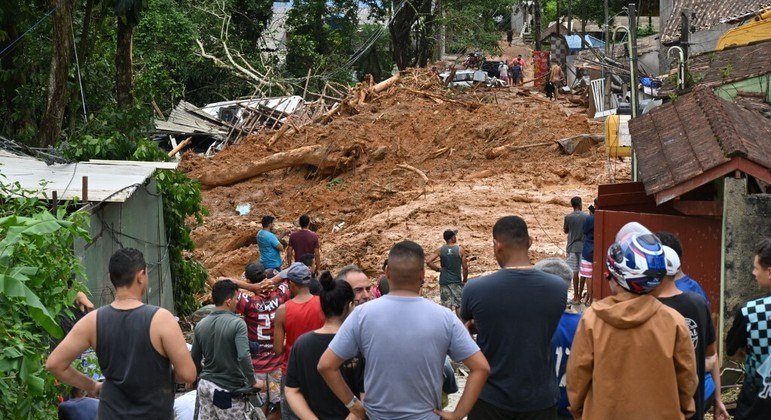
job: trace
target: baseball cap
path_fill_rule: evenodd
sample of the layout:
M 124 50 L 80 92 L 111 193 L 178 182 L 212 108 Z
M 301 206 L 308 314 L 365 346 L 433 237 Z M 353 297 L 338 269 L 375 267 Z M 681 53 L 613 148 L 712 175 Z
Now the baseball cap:
M 293 262 L 287 269 L 283 270 L 279 273 L 279 277 L 283 279 L 287 279 L 297 284 L 301 285 L 305 285 L 310 284 L 311 278 L 311 273 L 309 268 L 304 264 L 300 262 Z
M 457 234 L 458 230 L 456 229 L 448 229 L 444 231 L 443 236 L 444 240 L 447 241 L 454 237 Z
M 680 268 L 681 264 L 679 257 L 672 247 L 664 246 L 661 248 L 663 248 L 666 260 L 666 276 L 672 276 L 676 275 Z

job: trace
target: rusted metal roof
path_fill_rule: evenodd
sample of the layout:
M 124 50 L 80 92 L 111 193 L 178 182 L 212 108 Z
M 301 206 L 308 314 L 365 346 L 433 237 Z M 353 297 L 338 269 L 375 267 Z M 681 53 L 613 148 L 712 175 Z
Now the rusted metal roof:
M 743 46 L 733 47 L 718 51 L 708 52 L 690 57 L 688 71 L 698 84 L 713 87 L 748 79 L 771 73 L 771 40 Z M 676 91 L 676 80 L 671 77 L 665 80 L 658 96 L 666 96 Z
M 705 30 L 724 22 L 731 22 L 745 18 L 762 9 L 771 6 L 771 1 L 767 0 L 674 0 L 671 14 L 666 22 L 665 26 L 661 32 L 661 41 L 666 44 L 677 41 L 680 37 L 681 11 L 685 9 L 690 9 L 696 13 L 696 18 L 692 20 L 691 26 L 695 27 L 696 31 Z
M 739 158 L 749 161 L 765 179 L 771 178 L 771 122 L 760 113 L 748 110 L 736 104 L 719 98 L 708 87 L 699 87 L 691 93 L 682 97 L 671 103 L 656 108 L 647 114 L 631 120 L 629 125 L 633 146 L 636 153 L 640 178 L 645 186 L 646 193 L 650 195 L 657 194 L 656 201 L 660 203 L 675 197 L 670 194 L 662 196 L 658 193 L 689 183 L 696 187 L 710 180 L 701 180 L 697 183 L 692 181 L 701 175 L 720 176 L 721 172 L 713 169 Z

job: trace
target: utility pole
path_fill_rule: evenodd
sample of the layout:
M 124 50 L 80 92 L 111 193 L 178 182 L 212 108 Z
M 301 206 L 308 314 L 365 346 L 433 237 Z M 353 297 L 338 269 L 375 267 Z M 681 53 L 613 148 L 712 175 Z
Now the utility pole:
M 446 51 L 446 29 L 444 15 L 443 0 L 435 0 L 436 14 L 439 18 L 439 30 L 436 35 L 437 47 L 437 60 L 440 61 L 444 58 Z
M 535 46 L 535 51 L 541 51 L 541 20 L 542 16 L 541 9 L 540 0 L 534 0 L 534 26 L 533 31 Z
M 630 45 L 629 54 L 630 72 L 631 112 L 632 118 L 636 118 L 638 115 L 638 109 L 639 105 L 638 100 L 637 77 L 637 30 L 636 7 L 635 3 L 630 3 L 628 8 Z
M 632 120 L 638 116 L 638 107 L 637 66 L 637 34 L 636 7 L 634 3 L 630 3 L 628 7 L 629 27 L 629 40 L 630 44 L 629 53 L 630 72 L 631 114 Z M 636 182 L 638 178 L 638 172 L 636 154 L 633 146 L 632 161 L 632 181 Z
M 560 0 L 556 0 L 556 24 L 557 36 L 561 36 L 561 30 L 560 26 L 561 22 L 560 7 Z
M 610 57 L 610 43 L 613 41 L 610 39 L 609 16 L 609 0 L 604 0 L 604 17 L 605 49 L 604 47 L 605 53 L 604 57 L 606 58 Z M 611 108 L 611 96 L 612 80 L 609 73 L 604 65 L 602 67 L 602 76 L 605 81 L 604 88 L 604 109 L 607 110 Z

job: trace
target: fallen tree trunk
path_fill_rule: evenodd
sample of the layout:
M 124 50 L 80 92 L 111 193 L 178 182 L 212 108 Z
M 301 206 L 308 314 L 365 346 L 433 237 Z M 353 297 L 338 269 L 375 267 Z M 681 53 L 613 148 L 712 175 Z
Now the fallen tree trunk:
M 203 173 L 198 179 L 204 187 L 228 186 L 274 170 L 300 166 L 313 166 L 320 172 L 343 172 L 351 169 L 364 150 L 363 146 L 358 143 L 342 149 L 329 146 L 319 145 L 306 146 L 284 152 L 276 153 L 259 160 L 248 162 L 234 167 L 214 168 Z
M 550 142 L 544 142 L 526 145 L 505 145 L 493 148 L 487 151 L 486 156 L 489 159 L 494 159 L 510 152 L 516 150 L 526 149 L 536 147 L 546 146 L 556 144 L 552 141 Z
M 378 83 L 371 88 L 372 93 L 379 93 L 387 89 L 399 81 L 401 77 L 400 73 L 398 73 L 393 76 L 383 81 Z

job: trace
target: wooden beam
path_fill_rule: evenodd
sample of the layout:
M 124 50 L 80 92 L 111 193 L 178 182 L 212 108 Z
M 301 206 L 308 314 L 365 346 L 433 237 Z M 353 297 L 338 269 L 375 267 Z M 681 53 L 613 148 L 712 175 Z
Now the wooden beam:
M 688 216 L 704 216 L 721 217 L 723 210 L 722 202 L 714 201 L 699 201 L 681 200 L 674 200 L 672 204 L 674 209 Z

